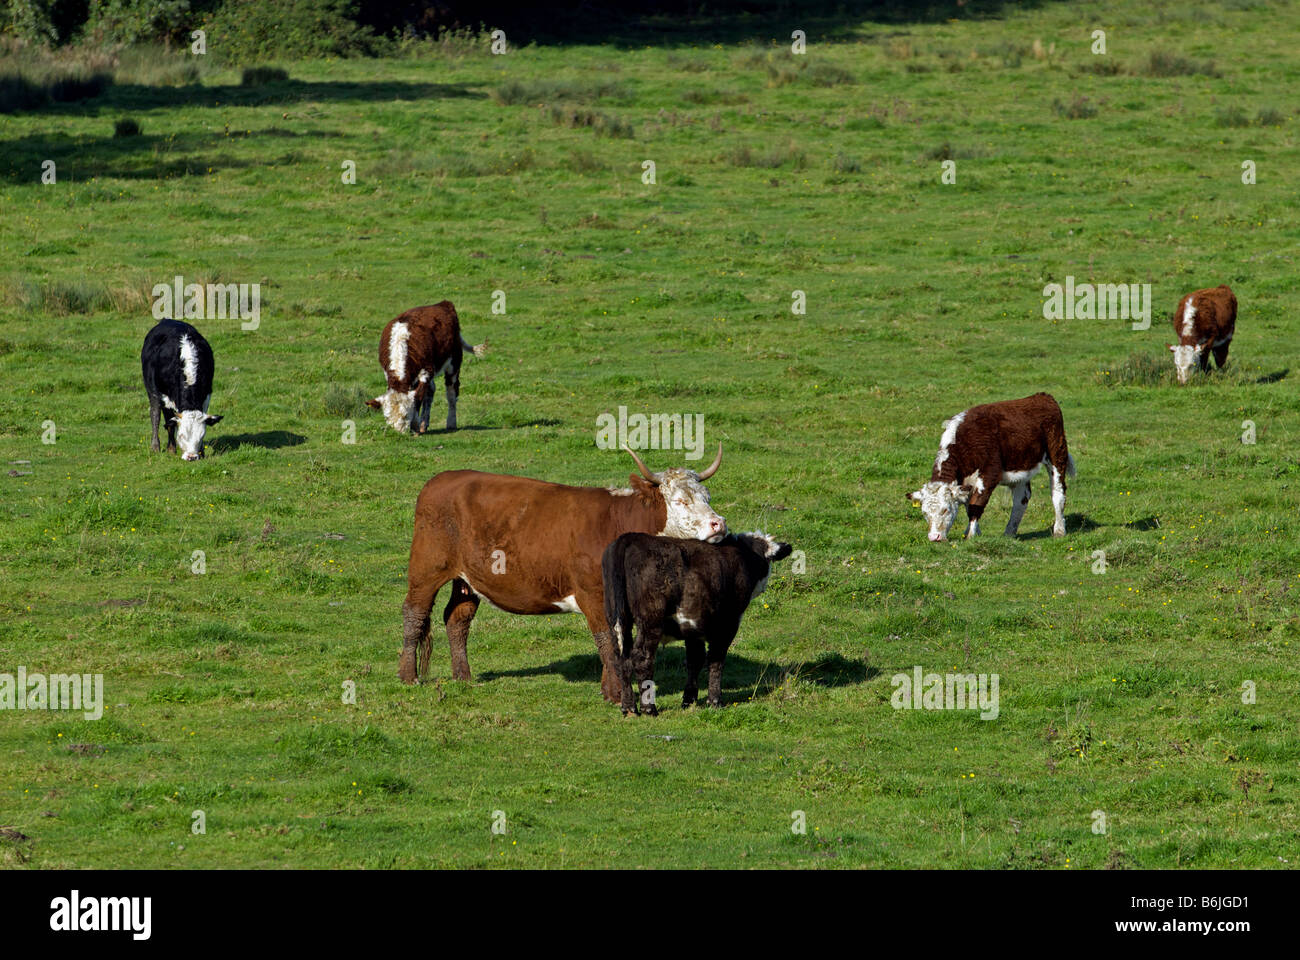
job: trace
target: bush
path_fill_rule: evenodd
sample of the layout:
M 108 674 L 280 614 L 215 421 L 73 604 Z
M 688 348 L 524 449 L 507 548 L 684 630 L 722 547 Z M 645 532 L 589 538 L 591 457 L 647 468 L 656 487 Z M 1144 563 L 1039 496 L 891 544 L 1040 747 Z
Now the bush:
M 262 0 L 226 0 L 209 23 L 208 50 L 217 51 L 226 62 L 279 60 L 329 56 L 342 57 L 370 55 L 381 51 L 386 45 L 370 28 L 356 22 L 357 3 L 352 0 L 284 0 L 275 4 Z
M 1219 74 L 1215 69 L 1213 60 L 1201 62 L 1162 50 L 1152 50 L 1140 68 L 1140 72 L 1152 77 L 1165 77 L 1197 75 L 1218 76 Z
M 124 118 L 116 121 L 114 129 L 114 138 L 120 138 L 139 136 L 141 132 L 140 124 L 132 118 Z
M 62 67 L 36 65 L 10 69 L 0 76 L 0 114 L 37 108 L 52 102 L 71 102 L 94 98 L 100 95 L 112 85 L 114 79 L 108 72 L 88 72 L 80 66 Z
M 275 67 L 253 67 L 243 69 L 241 76 L 241 85 L 246 87 L 259 86 L 271 83 L 288 81 L 289 77 L 288 73 L 284 69 Z
M 127 44 L 158 41 L 184 43 L 188 40 L 190 30 L 195 18 L 190 0 L 89 0 L 84 30 L 85 35 L 99 43 L 109 42 Z

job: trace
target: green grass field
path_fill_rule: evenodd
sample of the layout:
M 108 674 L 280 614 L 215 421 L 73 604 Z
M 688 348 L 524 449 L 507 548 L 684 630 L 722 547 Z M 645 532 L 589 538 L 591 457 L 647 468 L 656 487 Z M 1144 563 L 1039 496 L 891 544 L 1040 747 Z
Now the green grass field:
M 768 46 L 530 47 L 412 59 L 285 63 L 289 80 L 241 87 L 239 69 L 213 66 L 191 87 L 119 83 L 97 99 L 0 117 L 0 671 L 103 673 L 105 713 L 0 712 L 0 827 L 0 863 L 12 867 L 673 867 L 1286 868 L 1300 857 L 1297 504 L 1297 158 L 1300 10 L 1292 5 L 1052 3 L 997 19 L 906 25 L 855 24 L 791 57 L 787 31 Z M 483 606 L 469 637 L 473 683 L 453 683 L 438 619 L 430 684 L 405 688 L 396 677 L 413 502 L 426 479 L 444 469 L 474 468 L 577 484 L 622 485 L 632 461 L 595 445 L 596 418 L 618 409 L 699 415 L 726 457 L 708 488 L 733 530 L 767 529 L 806 553 L 805 573 L 783 563 L 746 617 L 726 668 L 725 709 L 680 711 L 682 644 L 660 651 L 661 717 L 625 719 L 598 695 L 599 660 L 582 617 L 520 618 Z M 1060 401 L 1079 476 L 1070 484 L 1066 538 L 1054 539 L 1044 476 L 1015 541 L 1000 537 L 1010 498 L 995 494 L 978 540 L 931 544 L 906 493 L 928 479 L 943 420 L 968 406 L 1045 390 Z M 139 360 L 152 286 L 176 276 L 262 284 L 261 327 L 196 319 L 217 355 L 208 458 L 195 464 L 151 453 Z M 491 349 L 463 369 L 458 433 L 400 436 L 361 403 L 381 391 L 377 334 L 402 309 L 449 298 L 468 338 Z M 1175 385 L 1168 318 L 1182 293 L 1225 282 L 1242 305 L 1228 369 Z M 892 676 L 915 668 L 1000 675 L 1000 715 L 891 709 Z M 1151 329 L 1120 320 L 1044 320 L 1043 286 L 1071 275 L 1079 282 L 1152 284 Z M 646 451 L 651 468 L 686 464 L 680 451 Z M 1095 28 L 1107 30 L 1107 55 L 1089 52 Z M 142 132 L 114 137 L 126 117 Z

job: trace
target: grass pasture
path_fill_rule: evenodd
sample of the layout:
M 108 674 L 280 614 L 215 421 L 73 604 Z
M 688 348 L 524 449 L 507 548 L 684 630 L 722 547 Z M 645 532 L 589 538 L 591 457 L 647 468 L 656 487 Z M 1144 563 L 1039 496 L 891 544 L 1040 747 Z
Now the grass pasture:
M 780 43 L 654 47 L 513 45 L 510 54 L 279 63 L 288 76 L 212 65 L 178 83 L 116 82 L 97 97 L 0 115 L 0 672 L 103 673 L 105 716 L 0 710 L 0 826 L 0 865 L 12 867 L 670 867 L 1287 868 L 1300 854 L 1298 403 L 1299 9 L 1250 3 L 1049 3 L 982 20 L 852 25 L 796 58 Z M 468 467 L 578 484 L 622 484 L 631 460 L 594 444 L 597 416 L 627 410 L 704 415 L 706 445 L 725 444 L 712 501 L 734 530 L 765 528 L 805 552 L 804 572 L 782 564 L 744 622 L 727 664 L 724 709 L 681 711 L 682 645 L 660 652 L 661 717 L 626 719 L 598 696 L 599 660 L 581 617 L 517 618 L 483 605 L 469 637 L 473 684 L 450 682 L 446 640 L 434 629 L 433 683 L 407 688 L 395 679 L 414 497 L 435 471 Z M 1079 476 L 1070 484 L 1066 538 L 1051 539 L 1049 490 L 1040 476 L 1018 540 L 1001 538 L 1009 496 L 996 493 L 979 540 L 932 544 L 905 494 L 927 480 L 943 420 L 968 406 L 1041 391 L 1060 401 Z M 139 357 L 153 284 L 189 280 L 262 284 L 261 326 L 196 319 L 217 356 L 208 457 L 197 464 L 150 453 Z M 464 364 L 458 432 L 400 437 L 362 403 L 379 392 L 377 333 L 399 311 L 446 298 L 457 304 L 467 338 L 491 351 Z M 1242 305 L 1228 369 L 1174 384 L 1168 316 L 1183 292 L 1226 282 Z M 891 709 L 892 675 L 924 670 L 1000 675 L 1000 715 Z M 1044 284 L 1150 283 L 1151 329 L 1120 320 L 1043 319 Z M 680 451 L 646 451 L 652 469 L 685 462 Z M 1089 53 L 1095 28 L 1107 29 L 1107 55 Z

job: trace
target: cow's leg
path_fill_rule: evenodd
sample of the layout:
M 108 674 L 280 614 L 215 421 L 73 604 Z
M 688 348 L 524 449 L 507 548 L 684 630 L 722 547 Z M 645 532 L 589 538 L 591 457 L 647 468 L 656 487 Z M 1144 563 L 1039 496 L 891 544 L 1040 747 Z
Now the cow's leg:
M 454 365 L 449 367 L 444 376 L 444 382 L 448 408 L 446 428 L 449 432 L 457 429 L 456 409 L 459 390 L 459 368 Z
M 1212 349 L 1208 342 L 1198 355 L 1198 361 L 1200 369 L 1202 373 L 1208 373 Z
M 1065 478 L 1062 470 L 1053 465 L 1049 467 L 1052 488 L 1051 495 L 1055 515 L 1055 519 L 1051 535 L 1058 537 L 1065 535 L 1065 525 L 1064 512 L 1066 500 L 1066 487 Z
M 686 679 L 682 699 L 683 708 L 692 706 L 697 700 L 699 675 L 705 661 L 705 641 L 701 638 L 685 639 L 686 659 Z
M 978 522 L 984 511 L 987 504 L 987 497 L 982 494 L 976 494 L 966 505 L 969 522 L 966 537 L 971 538 L 980 534 Z
M 159 452 L 160 448 L 159 429 L 159 425 L 162 406 L 160 398 L 152 394 L 149 396 L 150 406 L 151 434 L 151 444 L 150 448 L 152 452 Z
M 177 420 L 174 418 L 166 419 L 166 427 L 168 439 L 166 452 L 175 453 L 177 449 L 175 438 L 177 427 Z
M 1221 369 L 1225 366 L 1230 345 L 1230 342 L 1219 345 L 1213 348 L 1214 357 L 1217 369 Z
M 730 636 L 709 639 L 708 650 L 709 677 L 708 684 L 708 707 L 722 707 L 721 688 L 723 668 L 728 650 L 734 637 L 734 633 Z
M 1004 533 L 1005 536 L 1016 537 L 1019 526 L 1032 494 L 1030 481 L 1027 479 L 1014 485 L 1011 489 L 1011 498 L 1012 502 L 1010 517 Z
M 639 624 L 631 658 L 631 670 L 635 678 L 635 687 L 634 696 L 639 707 L 644 707 L 644 712 L 651 716 L 656 716 L 658 712 L 654 684 L 654 671 L 657 649 L 662 634 L 657 625 Z
M 424 382 L 418 387 L 413 409 L 413 417 L 412 432 L 419 434 L 427 433 L 430 409 L 437 387 L 431 382 Z
M 448 572 L 437 569 L 427 569 L 416 566 L 418 560 L 413 559 L 411 567 L 408 571 L 408 591 L 403 604 L 403 648 L 400 656 L 398 676 L 406 684 L 414 684 L 417 674 L 417 651 L 424 650 L 424 672 L 428 670 L 430 613 L 437 593 L 451 578 Z M 413 558 L 422 555 L 413 550 Z
M 454 579 L 452 586 L 452 592 L 444 612 L 444 620 L 450 647 L 453 679 L 470 681 L 471 675 L 467 657 L 467 638 L 471 623 L 479 604 L 479 598 L 462 579 Z M 426 638 L 421 678 L 427 673 L 429 652 Z
M 610 630 L 605 620 L 603 596 L 589 597 L 578 596 L 576 601 L 579 608 L 586 618 L 596 644 L 602 663 L 601 687 L 604 698 L 611 703 L 622 703 L 623 670 L 621 659 L 615 647 Z

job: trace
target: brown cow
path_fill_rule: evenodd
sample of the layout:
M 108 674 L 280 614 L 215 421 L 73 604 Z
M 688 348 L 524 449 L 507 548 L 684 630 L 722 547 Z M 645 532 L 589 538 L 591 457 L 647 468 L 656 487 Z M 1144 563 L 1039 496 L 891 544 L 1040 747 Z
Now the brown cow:
M 1198 361 L 1202 372 L 1208 372 L 1210 352 L 1212 351 L 1218 368 L 1222 368 L 1226 362 L 1230 343 L 1234 336 L 1237 305 L 1236 297 L 1227 285 L 1193 291 L 1180 301 L 1171 319 L 1179 342 L 1167 346 L 1174 356 L 1179 384 L 1186 384 L 1193 365 Z
M 459 389 L 459 376 L 464 350 L 481 357 L 486 351 L 486 345 L 473 346 L 461 335 L 458 316 L 452 302 L 444 300 L 435 305 L 412 308 L 390 321 L 381 333 L 379 352 L 380 365 L 387 378 L 388 388 L 384 395 L 367 401 L 368 406 L 382 411 L 388 424 L 400 432 L 425 433 L 428 428 L 431 404 L 436 388 L 430 378 L 444 375 L 448 406 L 446 425 L 447 431 L 456 430 L 456 407 Z
M 408 590 L 403 607 L 403 646 L 398 670 L 402 682 L 414 683 L 419 650 L 419 677 L 427 676 L 430 657 L 430 614 L 438 590 L 450 581 L 453 587 L 443 615 L 449 641 L 453 678 L 468 681 L 467 634 L 481 598 L 510 613 L 528 615 L 581 612 L 593 634 L 603 664 L 602 691 L 607 700 L 621 700 L 621 664 L 606 623 L 601 559 L 606 545 L 622 533 L 637 532 L 717 542 L 726 534 L 726 522 L 709 507 L 709 494 L 703 483 L 721 466 L 721 444 L 714 462 L 699 474 L 680 467 L 653 473 L 629 450 L 641 475 L 631 474 L 629 488 L 572 487 L 533 479 L 471 471 L 446 471 L 428 480 L 417 500 L 408 571 Z
M 966 503 L 969 522 L 967 537 L 979 534 L 978 521 L 997 485 L 1011 486 L 1012 512 L 1004 535 L 1015 536 L 1031 495 L 1030 480 L 1046 464 L 1051 475 L 1053 507 L 1055 511 L 1054 536 L 1064 536 L 1065 476 L 1073 476 L 1076 468 L 1068 452 L 1061 411 L 1053 397 L 1043 392 L 1026 398 L 975 406 L 946 421 L 929 482 L 907 496 L 920 504 L 929 524 L 929 540 L 944 542 L 961 503 Z

